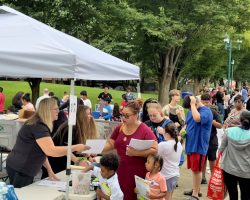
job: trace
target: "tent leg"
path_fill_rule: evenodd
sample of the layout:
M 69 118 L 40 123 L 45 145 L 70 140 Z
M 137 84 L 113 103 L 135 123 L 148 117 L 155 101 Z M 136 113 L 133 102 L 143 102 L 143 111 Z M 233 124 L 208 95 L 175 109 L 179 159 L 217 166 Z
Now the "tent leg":
M 139 80 L 138 82 L 137 80 L 137 88 L 138 98 L 141 98 L 140 83 Z
M 66 174 L 67 178 L 66 193 L 66 200 L 69 200 L 69 186 L 71 170 L 70 166 L 71 162 L 71 155 L 72 151 L 71 153 L 72 139 L 72 130 L 73 126 L 70 122 L 68 125 L 68 141 L 67 158 L 67 163 Z M 75 80 L 71 80 L 70 93 L 70 95 L 74 96 L 74 88 Z M 74 114 L 76 113 L 73 113 L 69 112 L 69 115 Z M 68 110 L 71 110 L 71 105 L 70 103 L 70 109 Z

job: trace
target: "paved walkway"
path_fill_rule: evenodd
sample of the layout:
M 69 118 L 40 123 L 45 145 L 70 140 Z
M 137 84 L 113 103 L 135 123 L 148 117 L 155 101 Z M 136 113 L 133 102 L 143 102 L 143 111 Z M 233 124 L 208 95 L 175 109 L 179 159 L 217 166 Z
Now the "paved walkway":
M 181 176 L 178 183 L 179 187 L 176 188 L 173 195 L 173 200 L 184 200 L 188 199 L 188 196 L 183 195 L 183 193 L 184 191 L 192 189 L 192 175 L 191 170 L 187 170 L 186 165 L 186 161 L 183 166 L 182 166 L 180 170 Z M 202 196 L 200 199 L 200 200 L 204 200 L 209 199 L 206 197 L 207 193 L 207 189 L 208 185 L 206 184 L 202 184 L 201 187 Z M 209 180 L 210 176 L 210 174 L 206 173 L 207 182 Z M 227 200 L 229 200 L 228 196 L 226 199 Z
M 192 189 L 192 174 L 190 169 L 189 171 L 186 167 L 186 161 L 180 169 L 180 176 L 181 176 L 179 180 L 178 185 L 179 187 L 176 188 L 173 195 L 173 200 L 184 200 L 188 198 L 188 196 L 183 195 L 183 192 Z M 207 191 L 207 184 L 201 186 L 202 197 L 200 199 L 200 200 L 207 199 L 206 197 Z M 206 174 L 207 180 L 209 179 L 210 175 L 208 174 Z

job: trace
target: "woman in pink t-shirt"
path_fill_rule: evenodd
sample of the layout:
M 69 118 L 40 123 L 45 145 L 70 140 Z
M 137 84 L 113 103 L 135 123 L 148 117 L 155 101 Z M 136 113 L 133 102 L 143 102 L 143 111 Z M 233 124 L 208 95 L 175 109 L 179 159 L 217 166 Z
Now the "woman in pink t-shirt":
M 115 129 L 105 147 L 103 151 L 109 151 L 113 149 L 116 149 L 120 159 L 118 171 L 117 172 L 120 186 L 124 194 L 124 199 L 129 200 L 136 200 L 137 198 L 134 192 L 135 184 L 135 180 L 134 176 L 136 175 L 142 178 L 145 178 L 146 172 L 145 164 L 147 156 L 150 154 L 153 154 L 157 152 L 157 147 L 158 147 L 154 133 L 143 123 L 139 121 L 139 112 L 141 108 L 142 104 L 142 100 L 134 100 L 129 102 L 124 108 L 121 115 L 123 123 Z M 144 150 L 137 150 L 133 148 L 128 146 L 132 138 L 143 140 L 155 140 L 151 148 Z

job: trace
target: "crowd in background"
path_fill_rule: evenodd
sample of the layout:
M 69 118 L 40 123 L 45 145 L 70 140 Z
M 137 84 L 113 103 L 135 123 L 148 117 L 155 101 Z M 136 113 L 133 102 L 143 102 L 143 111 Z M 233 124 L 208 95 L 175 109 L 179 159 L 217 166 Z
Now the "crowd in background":
M 138 191 L 135 187 L 134 175 L 150 180 L 150 190 L 147 194 L 149 199 L 164 199 L 171 200 L 180 175 L 179 168 L 184 162 L 183 146 L 185 149 L 187 166 L 192 172 L 192 189 L 183 193 L 193 200 L 201 198 L 200 184 L 207 184 L 206 173 L 206 164 L 208 159 L 211 173 L 212 173 L 219 150 L 222 154 L 222 167 L 224 171 L 225 181 L 231 199 L 236 199 L 237 194 L 237 185 L 239 181 L 242 199 L 250 199 L 244 184 L 250 183 L 250 177 L 244 174 L 250 174 L 250 162 L 248 158 L 250 147 L 250 111 L 250 91 L 245 87 L 239 90 L 235 89 L 230 95 L 222 85 L 216 89 L 210 89 L 204 88 L 198 96 L 187 95 L 183 99 L 183 105 L 180 105 L 181 99 L 181 91 L 174 89 L 169 92 L 170 102 L 166 105 L 162 105 L 155 99 L 150 98 L 144 101 L 135 97 L 130 86 L 127 87 L 126 93 L 122 95 L 120 104 L 113 102 L 112 96 L 109 91 L 109 87 L 105 86 L 104 91 L 97 96 L 99 103 L 97 109 L 99 115 L 98 119 L 120 122 L 107 141 L 103 153 L 116 150 L 119 160 L 118 167 L 107 166 L 103 161 L 103 166 L 111 170 L 110 175 L 100 175 L 107 180 L 116 175 L 119 186 L 109 185 L 119 197 L 108 195 L 115 199 L 133 200 L 138 198 Z M 55 173 L 66 170 L 66 150 L 68 134 L 68 126 L 67 117 L 69 104 L 69 95 L 65 91 L 61 99 L 57 98 L 48 89 L 44 89 L 44 94 L 38 98 L 35 107 L 31 102 L 29 93 L 19 92 L 13 97 L 9 112 L 18 113 L 24 117 L 24 111 L 30 111 L 31 113 L 18 135 L 16 144 L 7 159 L 7 170 L 12 184 L 16 187 L 21 187 L 31 184 L 36 173 L 43 167 L 43 178 L 48 176 L 52 179 L 57 179 Z M 92 114 L 94 110 L 86 90 L 79 94 L 76 118 L 76 124 L 73 129 L 72 150 L 72 164 L 79 164 L 78 153 L 90 147 L 85 145 L 87 139 L 97 139 L 98 135 Z M 154 140 L 151 147 L 145 150 L 134 149 L 129 145 L 131 138 L 143 140 Z M 223 128 L 225 132 L 220 149 L 216 130 Z M 108 194 L 102 189 L 96 194 L 105 199 Z M 0 88 L 0 109 L 1 102 L 4 98 L 2 94 L 3 89 Z M 96 169 L 90 165 L 88 169 Z M 231 165 L 225 165 L 226 161 Z M 36 165 L 32 162 L 36 160 Z M 113 106 L 109 105 L 112 101 Z

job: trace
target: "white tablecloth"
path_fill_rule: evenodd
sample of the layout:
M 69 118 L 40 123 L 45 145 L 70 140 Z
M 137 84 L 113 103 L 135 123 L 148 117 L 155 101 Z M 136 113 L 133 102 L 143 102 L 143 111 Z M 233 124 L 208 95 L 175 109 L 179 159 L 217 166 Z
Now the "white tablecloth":
M 56 188 L 52 188 L 44 186 L 40 186 L 38 181 L 28 186 L 21 188 L 15 188 L 15 190 L 19 200 L 61 200 L 65 199 L 65 192 L 61 192 Z M 77 195 L 70 193 L 69 198 L 71 200 L 92 200 L 96 198 L 96 194 L 94 191 L 90 191 L 89 195 Z M 66 181 L 66 178 L 65 171 L 64 171 L 57 174 L 61 181 Z

